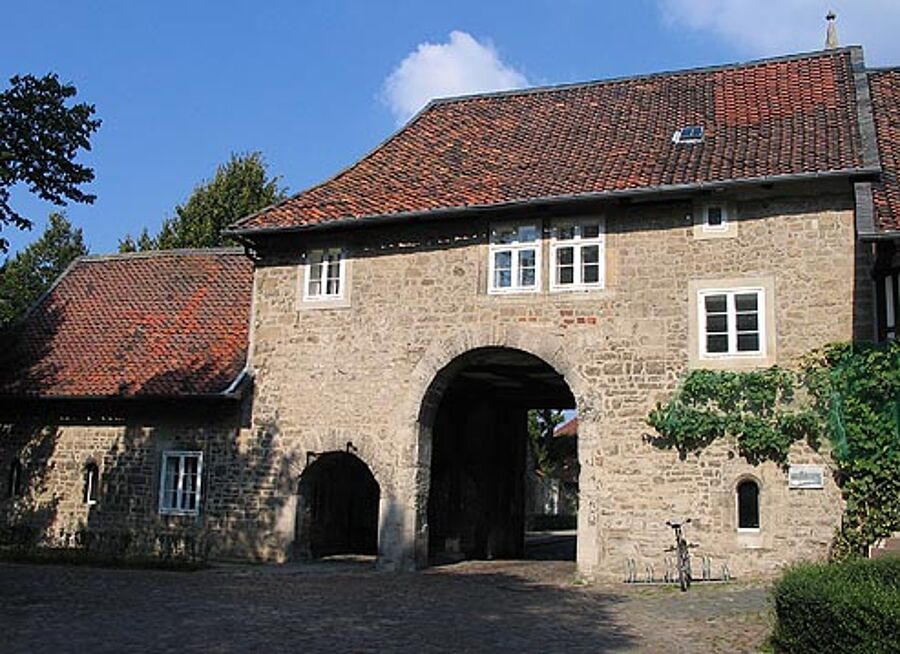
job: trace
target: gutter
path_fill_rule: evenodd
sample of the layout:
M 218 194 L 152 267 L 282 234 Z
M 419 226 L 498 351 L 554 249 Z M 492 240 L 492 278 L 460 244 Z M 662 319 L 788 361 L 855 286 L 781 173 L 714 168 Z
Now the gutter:
M 882 232 L 868 233 L 860 234 L 859 237 L 860 241 L 867 242 L 886 242 L 900 240 L 900 231 L 884 231 Z
M 196 393 L 177 395 L 147 394 L 127 395 L 38 395 L 16 394 L 0 394 L 0 402 L 56 401 L 67 402 L 73 401 L 94 402 L 160 402 L 233 400 L 239 400 L 243 397 L 242 386 L 251 376 L 249 369 L 246 365 L 232 382 L 223 391 L 210 393 Z
M 860 167 L 821 172 L 801 173 L 684 184 L 663 185 L 651 187 L 545 197 L 488 204 L 479 204 L 430 210 L 398 212 L 391 214 L 373 214 L 357 217 L 340 218 L 306 225 L 234 229 L 223 230 L 223 234 L 247 242 L 259 236 L 314 232 L 345 228 L 358 228 L 373 225 L 386 225 L 418 219 L 435 219 L 467 215 L 489 214 L 499 211 L 576 204 L 605 200 L 641 198 L 659 195 L 665 196 L 772 184 L 839 179 L 847 177 L 875 178 L 882 172 L 878 164 Z
M 241 397 L 242 393 L 238 391 L 239 387 L 243 384 L 244 381 L 250 377 L 249 365 L 245 364 L 241 371 L 235 379 L 219 395 L 223 397 L 232 398 L 236 399 Z

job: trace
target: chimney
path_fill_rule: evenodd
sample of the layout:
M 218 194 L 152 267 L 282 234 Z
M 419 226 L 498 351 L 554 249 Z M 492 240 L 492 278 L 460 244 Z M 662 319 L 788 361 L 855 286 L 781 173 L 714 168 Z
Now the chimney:
M 826 16 L 827 26 L 827 32 L 825 46 L 826 49 L 834 49 L 839 47 L 837 32 L 835 24 L 836 14 L 830 10 Z

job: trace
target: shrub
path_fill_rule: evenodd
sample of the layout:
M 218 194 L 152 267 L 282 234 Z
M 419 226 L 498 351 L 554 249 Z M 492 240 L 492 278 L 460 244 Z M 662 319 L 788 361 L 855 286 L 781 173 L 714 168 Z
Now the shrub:
M 544 515 L 538 514 L 533 516 L 532 530 L 536 531 L 553 530 L 571 530 L 577 528 L 577 515 Z
M 855 559 L 833 564 L 803 564 L 790 569 L 776 585 L 773 591 L 776 619 L 773 641 L 776 651 L 788 653 L 855 653 L 876 654 L 900 651 L 900 558 L 875 560 Z

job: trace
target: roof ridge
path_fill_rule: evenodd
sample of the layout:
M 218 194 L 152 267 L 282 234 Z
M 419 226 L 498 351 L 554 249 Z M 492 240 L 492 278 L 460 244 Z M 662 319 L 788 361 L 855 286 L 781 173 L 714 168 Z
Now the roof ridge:
M 434 98 L 414 117 L 417 117 L 433 106 L 486 98 L 497 98 L 545 93 L 630 82 L 668 77 L 706 73 L 755 67 L 773 63 L 786 62 L 845 54 L 862 49 L 861 45 L 849 45 L 838 48 L 817 50 L 738 62 L 669 70 L 576 82 L 544 85 L 498 91 L 464 94 Z M 413 122 L 412 119 L 404 128 Z
M 176 256 L 232 255 L 244 255 L 245 251 L 242 247 L 227 246 L 229 247 L 201 248 L 182 248 L 133 252 L 84 255 L 77 258 L 75 262 L 91 263 L 118 260 L 171 257 Z

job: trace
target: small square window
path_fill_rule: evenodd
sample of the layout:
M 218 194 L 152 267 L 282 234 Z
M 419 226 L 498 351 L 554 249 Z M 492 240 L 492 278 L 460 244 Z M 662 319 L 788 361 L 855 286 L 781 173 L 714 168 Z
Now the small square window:
M 314 301 L 342 299 L 344 292 L 346 272 L 345 257 L 342 250 L 334 248 L 309 251 L 307 257 L 304 294 L 304 301 Z
M 709 204 L 702 207 L 702 222 L 703 230 L 713 232 L 723 231 L 727 230 L 728 213 L 724 205 L 716 204 Z

